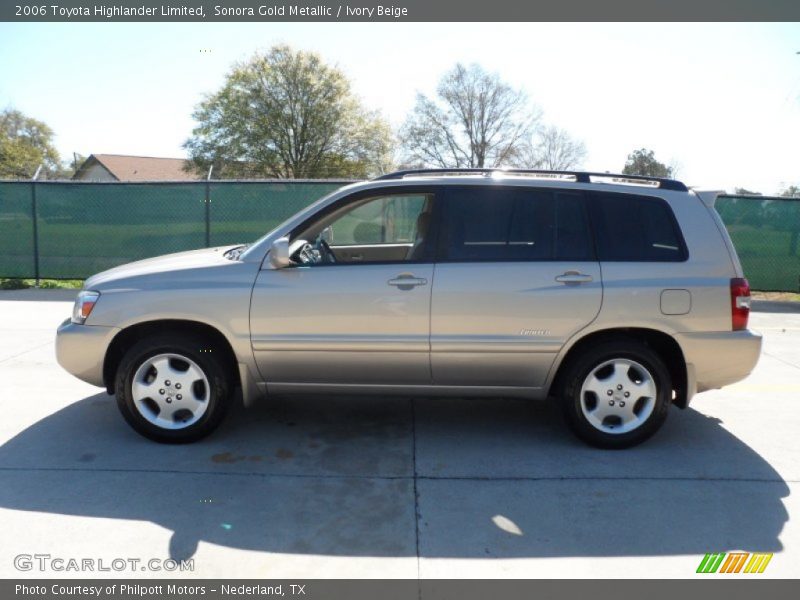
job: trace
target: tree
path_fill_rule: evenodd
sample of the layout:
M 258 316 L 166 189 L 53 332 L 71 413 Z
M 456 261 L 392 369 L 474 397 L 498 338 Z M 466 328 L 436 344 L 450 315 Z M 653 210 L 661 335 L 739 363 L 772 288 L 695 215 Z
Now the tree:
M 530 105 L 525 94 L 500 80 L 499 75 L 487 72 L 478 65 L 465 66 L 459 63 L 443 76 L 438 86 L 435 99 L 419 93 L 415 105 L 400 131 L 400 138 L 404 154 L 404 162 L 415 165 L 448 168 L 472 168 L 495 167 L 516 162 L 539 119 L 539 112 Z
M 192 114 L 198 125 L 183 146 L 189 150 L 191 166 L 204 174 L 212 164 L 218 177 L 254 176 L 286 178 L 364 177 L 380 173 L 390 167 L 391 133 L 388 125 L 377 113 L 366 110 L 352 93 L 348 80 L 340 70 L 326 65 L 317 54 L 295 50 L 285 45 L 277 45 L 264 54 L 256 54 L 248 61 L 235 65 L 220 90 L 204 99 Z
M 49 126 L 14 109 L 8 108 L 0 113 L 0 178 L 5 179 L 31 178 L 41 164 L 45 175 L 60 176 L 62 169 L 59 155 L 53 144 L 54 133 Z
M 669 178 L 673 176 L 672 168 L 656 160 L 653 151 L 643 148 L 635 151 L 628 155 L 627 161 L 622 171 L 622 174 L 629 175 L 635 175 L 651 177 Z
M 794 185 L 790 185 L 781 192 L 780 196 L 788 198 L 800 198 L 800 186 Z
M 734 195 L 739 196 L 759 196 L 763 194 L 762 193 L 749 190 L 745 188 L 739 187 L 734 188 Z
M 532 138 L 519 153 L 517 158 L 514 162 L 514 166 L 525 168 L 564 171 L 580 168 L 587 154 L 586 146 L 582 142 L 572 137 L 566 131 L 555 126 L 545 126 L 537 129 Z
M 71 179 L 87 159 L 87 157 L 77 152 L 73 152 L 71 160 L 65 160 L 65 164 L 62 171 L 62 176 L 67 179 Z

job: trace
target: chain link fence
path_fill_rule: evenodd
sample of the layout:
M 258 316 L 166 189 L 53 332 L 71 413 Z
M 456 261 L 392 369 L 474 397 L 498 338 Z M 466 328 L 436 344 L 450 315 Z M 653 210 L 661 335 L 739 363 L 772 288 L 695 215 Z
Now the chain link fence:
M 244 181 L 212 180 L 207 182 L 97 183 L 43 181 L 39 182 L 0 182 L 0 277 L 23 278 L 82 279 L 92 274 L 127 262 L 183 250 L 253 241 L 307 205 L 350 181 L 346 180 L 296 180 Z M 800 199 L 742 196 L 719 196 L 716 207 L 730 233 L 753 289 L 768 291 L 797 291 L 800 285 Z
M 207 182 L 105 183 L 57 182 L 0 182 L 0 277 L 23 278 L 82 279 L 92 274 L 124 263 L 168 253 L 204 247 L 251 242 L 306 206 L 350 181 L 343 180 L 213 181 Z
M 800 291 L 800 198 L 749 196 L 719 196 L 715 206 L 728 230 L 752 289 L 766 291 Z

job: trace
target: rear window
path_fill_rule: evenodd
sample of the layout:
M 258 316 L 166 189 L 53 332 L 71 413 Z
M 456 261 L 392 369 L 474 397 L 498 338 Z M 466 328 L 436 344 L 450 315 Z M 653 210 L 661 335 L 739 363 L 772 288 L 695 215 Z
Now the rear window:
M 588 221 L 580 194 L 539 189 L 481 187 L 481 188 L 460 187 L 451 189 L 448 197 L 441 237 L 440 261 L 499 261 L 593 260 L 592 242 L 589 234 Z
M 598 257 L 600 261 L 675 262 L 685 261 L 688 256 L 684 243 L 673 214 L 666 202 L 658 198 L 626 194 L 600 193 L 590 193 L 590 202 L 597 244 Z

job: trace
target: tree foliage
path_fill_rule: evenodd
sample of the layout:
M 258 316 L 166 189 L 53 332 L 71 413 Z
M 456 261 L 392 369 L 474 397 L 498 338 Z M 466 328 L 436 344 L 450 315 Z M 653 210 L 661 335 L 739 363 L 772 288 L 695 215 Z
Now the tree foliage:
M 587 154 L 586 148 L 583 142 L 574 138 L 565 130 L 555 126 L 544 126 L 536 129 L 534 135 L 521 150 L 512 164 L 517 167 L 524 168 L 564 171 L 575 170 L 582 166 Z
M 502 81 L 497 74 L 489 73 L 478 65 L 465 66 L 459 63 L 440 80 L 434 99 L 418 93 L 416 104 L 399 132 L 404 155 L 404 162 L 411 165 L 447 168 L 478 168 L 503 166 L 517 162 L 539 119 L 539 112 L 531 106 L 525 94 Z
M 59 176 L 63 173 L 59 155 L 53 144 L 54 133 L 50 127 L 41 121 L 27 116 L 18 110 L 10 108 L 0 112 L 0 179 L 27 179 L 32 177 L 41 164 L 45 175 Z
M 800 186 L 794 185 L 790 185 L 783 190 L 780 195 L 783 197 L 792 198 L 800 198 Z
M 341 71 L 325 64 L 317 54 L 295 50 L 285 45 L 279 45 L 234 67 L 220 90 L 204 99 L 192 114 L 198 125 L 183 146 L 188 149 L 192 166 L 203 173 L 213 164 L 217 177 L 323 178 L 328 177 L 365 177 L 379 173 L 390 167 L 391 133 L 385 121 L 376 113 L 365 109 L 351 91 L 350 83 Z
M 740 187 L 736 187 L 734 190 L 734 195 L 741 196 L 758 196 L 763 195 L 759 192 L 753 191 L 746 188 Z
M 634 151 L 629 155 L 621 174 L 630 175 L 635 175 L 651 177 L 669 178 L 673 176 L 673 169 L 656 159 L 652 150 L 643 148 Z

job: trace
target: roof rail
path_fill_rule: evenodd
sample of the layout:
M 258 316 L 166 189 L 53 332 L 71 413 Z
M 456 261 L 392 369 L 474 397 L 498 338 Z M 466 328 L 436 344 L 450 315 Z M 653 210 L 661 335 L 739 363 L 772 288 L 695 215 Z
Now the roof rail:
M 374 178 L 374 180 L 395 180 L 410 176 L 416 176 L 435 175 L 439 176 L 462 175 L 480 175 L 489 176 L 506 174 L 513 175 L 528 175 L 548 177 L 568 177 L 579 183 L 592 183 L 596 180 L 604 181 L 608 183 L 651 186 L 674 191 L 689 191 L 684 183 L 672 179 L 634 175 L 579 171 L 544 170 L 528 169 L 478 168 L 436 168 L 434 169 L 414 169 L 397 171 Z

